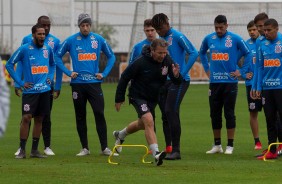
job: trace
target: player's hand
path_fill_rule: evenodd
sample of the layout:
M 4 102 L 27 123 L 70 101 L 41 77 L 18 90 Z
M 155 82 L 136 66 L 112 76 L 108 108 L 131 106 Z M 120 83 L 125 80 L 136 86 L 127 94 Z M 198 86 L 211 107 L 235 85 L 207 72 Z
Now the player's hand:
M 20 88 L 15 88 L 15 94 L 19 97 L 21 97 L 22 89 Z
M 51 85 L 51 81 L 48 77 L 47 80 L 47 84 Z
M 230 72 L 230 76 L 234 78 L 235 79 L 236 79 L 241 76 L 241 72 L 240 74 L 239 70 L 237 70 L 233 72 Z
M 115 107 L 117 112 L 119 112 L 122 104 L 124 103 L 122 102 L 120 103 L 115 103 Z
M 248 80 L 252 79 L 253 75 L 253 74 L 254 73 L 250 72 L 246 74 L 246 79 L 248 79 Z
M 33 83 L 29 82 L 25 82 L 23 87 L 25 88 L 23 89 L 28 89 L 33 87 Z
M 97 79 L 102 80 L 103 78 L 103 77 L 102 73 L 96 73 L 95 76 Z
M 255 90 L 251 90 L 250 93 L 250 97 L 254 100 L 258 99 L 256 95 L 257 95 Z
M 71 78 L 74 79 L 78 76 L 78 73 L 76 72 L 72 72 L 71 74 Z
M 179 77 L 179 74 L 180 68 L 178 64 L 172 64 L 172 69 L 174 77 L 177 78 Z
M 56 99 L 60 96 L 60 90 L 54 90 L 53 94 L 53 98 Z
M 257 99 L 261 99 L 261 91 L 256 91 L 256 95 Z

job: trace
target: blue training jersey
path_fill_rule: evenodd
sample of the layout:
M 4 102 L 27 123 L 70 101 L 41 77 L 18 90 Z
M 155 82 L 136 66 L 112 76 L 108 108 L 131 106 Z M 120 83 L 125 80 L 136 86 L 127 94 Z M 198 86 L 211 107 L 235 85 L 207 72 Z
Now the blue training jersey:
M 6 68 L 11 76 L 14 80 L 16 82 L 22 87 L 24 86 L 25 82 L 33 83 L 33 87 L 29 89 L 24 89 L 23 92 L 24 94 L 29 93 L 42 93 L 51 90 L 51 86 L 47 83 L 47 79 L 53 80 L 56 64 L 54 60 L 54 55 L 51 47 L 45 44 L 40 48 L 35 45 L 33 41 L 23 45 L 17 49 L 8 61 L 6 65 Z M 21 78 L 14 70 L 14 65 L 19 62 L 21 62 L 23 74 L 23 81 Z
M 63 42 L 61 46 L 58 50 L 55 55 L 56 62 L 58 67 L 65 73 L 69 76 L 71 75 L 71 71 L 70 71 L 63 65 L 61 57 L 67 52 L 69 52 L 72 59 L 72 65 L 73 71 L 78 73 L 77 78 L 71 79 L 71 83 L 97 83 L 103 81 L 98 79 L 95 76 L 96 73 L 102 73 L 103 78 L 107 77 L 113 66 L 115 61 L 115 56 L 111 48 L 103 37 L 95 33 L 90 32 L 86 37 L 79 32 L 69 37 Z M 99 67 L 100 53 L 101 51 L 105 54 L 108 59 L 107 64 L 103 72 L 99 72 Z
M 184 34 L 178 31 L 171 27 L 167 34 L 164 37 L 160 37 L 167 41 L 169 45 L 168 48 L 169 54 L 173 60 L 173 61 L 179 65 L 180 69 L 180 73 L 186 81 L 190 81 L 190 77 L 189 72 L 196 60 L 198 56 L 198 52 L 196 49 Z M 187 53 L 189 55 L 188 62 L 186 62 L 186 57 Z
M 137 58 L 138 56 L 142 56 L 141 55 L 142 50 L 145 45 L 149 45 L 152 43 L 147 39 L 144 40 L 134 45 L 132 50 L 131 53 L 129 61 L 129 65 L 133 63 Z
M 239 55 L 238 49 L 245 58 L 250 58 L 252 57 L 247 45 L 242 38 L 238 35 L 228 31 L 221 37 L 217 36 L 216 32 L 210 34 L 205 37 L 202 43 L 200 50 L 200 58 L 205 71 L 210 71 L 210 83 L 237 83 L 238 79 L 230 76 L 230 72 L 235 72 L 237 68 L 239 59 Z M 243 68 L 247 68 L 248 63 L 244 61 Z M 207 53 L 208 49 L 210 51 L 209 58 L 210 63 L 208 63 L 208 58 Z
M 254 77 L 254 70 L 256 62 L 256 39 L 248 38 L 250 39 L 246 40 L 246 43 L 249 48 L 250 52 L 251 52 L 252 56 L 251 58 L 245 58 L 245 61 L 243 62 L 247 62 L 249 63 L 245 71 L 241 72 L 241 69 L 240 72 L 243 79 L 244 77 L 246 86 L 248 86 L 252 85 L 252 84 Z M 246 73 L 250 73 L 251 72 L 253 73 L 253 77 L 250 79 L 246 79 Z M 249 61 L 246 60 L 249 59 Z
M 257 69 L 258 69 L 257 73 L 258 77 L 257 88 L 258 91 L 265 90 L 278 89 L 282 89 L 282 68 L 281 64 L 282 58 L 282 35 L 278 34 L 276 39 L 273 40 L 269 40 L 265 39 L 261 42 L 259 47 L 258 50 L 258 55 L 259 53 L 258 60 Z
M 60 44 L 60 40 L 56 37 L 53 35 L 49 33 L 45 38 L 44 43 L 48 45 L 52 48 L 53 52 L 55 53 L 57 49 L 58 49 Z M 61 89 L 62 79 L 62 72 L 57 66 L 56 68 L 56 79 L 55 90 L 59 90 Z M 28 34 L 30 35 L 25 36 L 22 41 L 21 45 L 32 42 L 33 40 L 32 34 Z M 21 63 L 22 62 L 18 62 L 17 65 L 16 71 L 17 75 L 22 76 L 23 70 Z M 18 83 L 15 83 L 15 87 L 18 88 L 20 87 Z M 52 85 L 53 87 L 54 83 L 52 80 Z

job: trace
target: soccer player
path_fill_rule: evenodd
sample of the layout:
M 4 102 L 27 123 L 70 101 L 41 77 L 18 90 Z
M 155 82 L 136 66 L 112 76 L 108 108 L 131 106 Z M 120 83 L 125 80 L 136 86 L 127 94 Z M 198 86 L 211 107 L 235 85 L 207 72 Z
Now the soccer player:
M 1 56 L 0 59 L 0 96 L 0 137 L 2 137 L 3 136 L 6 129 L 6 127 L 10 110 L 10 93 L 9 88 L 5 79 L 5 77 L 2 60 L 1 61 Z
M 142 52 L 142 56 L 136 59 L 134 63 L 128 66 L 121 76 L 120 80 L 117 87 L 115 99 L 115 107 L 118 112 L 125 100 L 125 94 L 128 82 L 132 81 L 129 91 L 129 103 L 133 105 L 138 115 L 138 120 L 131 123 L 125 128 L 123 130 L 114 132 L 116 139 L 116 145 L 122 144 L 126 136 L 141 130 L 145 130 L 145 137 L 155 160 L 157 166 L 161 165 L 166 154 L 166 152 L 160 152 L 158 146 L 156 135 L 154 129 L 154 116 L 155 112 L 154 110 L 158 102 L 158 96 L 161 85 L 163 87 L 168 75 L 175 84 L 180 84 L 183 79 L 179 73 L 179 65 L 175 64 L 167 54 L 168 43 L 162 39 L 154 39 L 150 46 L 144 46 Z
M 39 24 L 37 24 L 32 27 L 32 31 L 33 41 L 19 47 L 14 53 L 8 61 L 6 65 L 6 68 L 11 76 L 17 84 L 24 88 L 23 92 L 22 101 L 22 119 L 20 129 L 20 153 L 14 158 L 21 159 L 26 158 L 25 148 L 29 130 L 29 124 L 32 118 L 34 118 L 34 123 L 32 143 L 32 149 L 30 155 L 31 158 L 42 158 L 47 157 L 38 152 L 38 145 L 42 127 L 42 123 L 44 116 L 50 113 L 50 92 L 51 88 L 50 86 L 54 76 L 55 68 L 54 56 L 51 47 L 44 43 L 45 37 L 45 30 L 43 26 Z M 14 70 L 14 65 L 18 62 L 22 62 L 23 72 L 23 82 L 20 76 L 18 76 Z
M 178 31 L 170 26 L 168 17 L 164 13 L 160 13 L 153 16 L 152 20 L 152 24 L 161 38 L 165 39 L 169 43 L 168 50 L 169 54 L 172 58 L 180 67 L 180 72 L 184 79 L 180 84 L 173 84 L 169 78 L 168 79 L 165 84 L 162 88 L 159 103 L 160 108 L 162 113 L 163 129 L 166 144 L 166 148 L 167 152 L 172 152 L 167 155 L 165 159 L 170 160 L 174 160 L 181 159 L 180 148 L 181 125 L 179 112 L 181 103 L 184 96 L 190 84 L 190 79 L 189 72 L 192 66 L 195 62 L 198 56 L 198 52 L 196 49 L 184 34 Z M 186 61 L 186 56 L 189 55 L 188 61 Z
M 275 143 L 277 140 L 277 134 L 278 130 L 277 125 L 277 111 L 280 118 L 282 115 L 282 97 L 281 99 L 282 85 L 281 81 L 282 79 L 282 68 L 281 64 L 282 58 L 282 35 L 277 33 L 279 29 L 278 22 L 274 19 L 269 19 L 264 22 L 263 27 L 266 39 L 261 42 L 258 51 L 259 56 L 258 59 L 257 70 L 258 79 L 256 93 L 257 98 L 262 96 L 263 107 L 266 119 L 267 126 L 268 140 L 268 144 Z M 276 150 L 276 146 L 271 146 L 270 151 L 265 156 L 266 159 L 275 159 L 278 155 Z M 263 159 L 265 155 L 258 157 L 258 159 Z M 281 123 L 281 121 L 278 122 Z
M 253 77 L 256 60 L 256 40 L 259 36 L 259 33 L 257 28 L 253 20 L 248 23 L 247 28 L 250 37 L 246 42 L 251 52 L 253 57 L 249 59 L 251 59 L 252 60 L 247 62 L 249 63 L 247 70 L 243 73 L 241 75 L 245 80 L 248 105 L 250 114 L 250 124 L 255 143 L 255 145 L 254 149 L 258 150 L 262 149 L 262 145 L 259 138 L 259 133 L 258 116 L 258 112 L 262 110 L 262 104 L 261 99 L 252 99 L 250 95 L 252 86 Z
M 107 133 L 107 127 L 104 112 L 104 98 L 101 84 L 104 78 L 107 77 L 113 66 L 115 61 L 115 56 L 111 48 L 103 37 L 90 31 L 92 22 L 91 18 L 89 14 L 81 13 L 78 18 L 78 24 L 80 31 L 66 39 L 58 50 L 55 57 L 59 68 L 70 77 L 71 72 L 63 65 L 62 58 L 65 53 L 69 52 L 72 59 L 72 66 L 74 71 L 78 73 L 77 78 L 71 80 L 72 94 L 76 120 L 76 125 L 82 148 L 76 156 L 85 156 L 90 154 L 88 143 L 86 113 L 86 107 L 87 101 L 90 103 L 95 117 L 96 127 L 100 142 L 101 150 L 103 155 L 110 155 L 112 151 L 108 148 Z M 104 71 L 100 72 L 99 67 L 100 54 L 102 51 L 108 59 L 108 61 Z
M 134 45 L 130 55 L 129 64 L 132 64 L 135 59 L 139 56 L 141 55 L 142 48 L 146 45 L 150 45 L 153 40 L 156 39 L 156 31 L 152 26 L 152 24 L 151 19 L 145 19 L 144 22 L 143 26 L 144 30 L 143 30 L 146 36 L 146 39 L 143 40 Z
M 244 41 L 240 36 L 229 31 L 227 31 L 228 26 L 226 16 L 222 15 L 218 15 L 214 20 L 214 24 L 215 32 L 212 33 L 206 36 L 202 42 L 200 50 L 200 57 L 205 71 L 210 80 L 209 93 L 210 114 L 212 125 L 214 140 L 214 144 L 211 150 L 205 152 L 208 154 L 223 153 L 221 142 L 222 116 L 222 108 L 224 108 L 224 114 L 226 121 L 227 135 L 228 141 L 226 149 L 224 153 L 227 154 L 232 154 L 234 148 L 233 144 L 236 124 L 236 120 L 234 111 L 235 107 L 238 88 L 238 79 L 235 75 L 236 69 L 239 60 L 238 55 L 238 49 L 247 59 L 253 57 Z M 209 50 L 210 54 L 209 63 L 208 62 L 207 51 Z M 245 69 L 248 63 L 244 62 L 242 69 Z
M 53 104 L 53 98 L 55 99 L 59 98 L 62 79 L 62 71 L 56 67 L 56 81 L 55 90 L 54 87 L 54 81 L 52 81 L 51 89 L 50 94 L 50 114 L 45 115 L 42 124 L 42 133 L 44 145 L 44 153 L 49 156 L 50 155 L 55 155 L 55 154 L 51 148 L 51 112 Z M 58 49 L 60 42 L 60 40 L 56 37 L 50 33 L 51 26 L 51 22 L 49 17 L 44 15 L 38 18 L 37 23 L 42 25 L 43 27 L 44 25 L 45 33 L 45 38 L 44 43 L 45 43 L 51 47 L 54 53 Z M 33 39 L 32 34 L 28 34 L 30 35 L 25 36 L 22 41 L 22 45 L 26 44 L 27 43 L 32 42 Z M 18 62 L 16 71 L 17 75 L 22 76 L 23 70 L 21 63 L 22 62 Z M 20 97 L 22 89 L 20 87 L 16 82 L 15 84 L 15 94 Z M 19 154 L 20 150 L 20 147 L 15 154 L 15 155 Z

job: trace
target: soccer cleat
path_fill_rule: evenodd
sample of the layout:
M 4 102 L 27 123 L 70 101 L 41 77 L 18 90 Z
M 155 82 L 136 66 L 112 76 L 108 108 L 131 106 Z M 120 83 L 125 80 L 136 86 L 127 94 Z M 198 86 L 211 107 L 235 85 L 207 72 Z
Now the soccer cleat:
M 221 145 L 213 145 L 212 149 L 206 152 L 206 154 L 212 154 L 219 153 L 223 153 L 223 150 Z
M 277 149 L 277 153 L 279 157 L 280 156 L 282 155 L 282 145 L 280 144 Z
M 262 145 L 260 141 L 256 143 L 254 149 L 257 150 L 261 150 L 262 149 Z
M 105 150 L 103 150 L 101 154 L 107 156 L 109 156 L 113 153 L 112 152 L 109 148 L 105 148 Z M 113 156 L 119 156 L 119 154 L 118 153 L 114 153 Z
M 266 150 L 263 150 L 261 154 L 255 155 L 255 157 L 260 157 L 264 155 L 268 150 L 269 149 L 264 149 Z
M 55 154 L 50 147 L 46 147 L 44 151 L 45 155 L 51 156 L 55 155 Z
M 45 158 L 48 156 L 43 155 L 37 150 L 32 150 L 30 154 L 30 158 Z
M 82 149 L 81 150 L 76 156 L 83 156 L 90 155 L 90 151 L 88 149 L 84 148 Z
M 166 152 L 162 151 L 163 152 L 157 152 L 155 156 L 155 162 L 157 166 L 158 166 L 162 165 L 163 161 L 163 160 L 166 156 Z
M 172 153 L 165 155 L 167 156 L 163 159 L 168 160 L 180 160 L 181 158 L 181 156 L 179 152 L 172 152 Z
M 233 153 L 234 147 L 228 146 L 227 146 L 225 151 L 224 154 L 232 154 Z
M 124 140 L 121 140 L 119 137 L 119 131 L 115 131 L 114 130 L 113 135 L 116 141 L 115 142 L 115 146 L 118 145 L 119 145 L 123 144 Z M 116 150 L 117 153 L 121 153 L 122 149 L 122 147 L 117 147 Z
M 21 148 L 19 147 L 17 151 L 16 151 L 14 155 L 16 156 L 17 155 L 20 153 Z
M 166 151 L 165 149 L 166 153 L 171 153 L 172 151 L 172 146 L 166 146 Z
M 26 157 L 25 150 L 20 149 L 18 154 L 17 154 L 15 158 L 18 159 L 25 159 Z
M 275 153 L 273 153 L 269 151 L 265 156 L 265 159 L 276 159 L 278 156 L 277 152 Z M 257 157 L 257 159 L 262 160 L 264 159 L 264 155 Z

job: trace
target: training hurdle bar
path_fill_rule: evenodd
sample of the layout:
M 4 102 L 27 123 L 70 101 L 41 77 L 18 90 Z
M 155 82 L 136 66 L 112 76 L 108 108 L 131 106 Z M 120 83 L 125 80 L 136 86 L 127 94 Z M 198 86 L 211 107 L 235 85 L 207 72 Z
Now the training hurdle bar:
M 271 143 L 268 147 L 268 149 L 266 153 L 264 154 L 263 159 L 265 161 L 275 162 L 273 161 L 275 160 L 266 159 L 266 156 L 269 151 L 270 153 L 270 149 L 272 145 L 282 145 L 282 142 L 278 142 L 276 143 Z
M 116 152 L 116 148 L 121 147 L 139 147 L 143 148 L 141 147 L 145 148 L 146 151 L 141 160 L 142 163 L 145 164 L 150 164 L 154 163 L 152 162 L 145 161 L 145 159 L 149 153 L 148 147 L 144 145 L 126 145 L 122 144 L 124 145 L 118 145 L 114 146 L 114 148 L 112 150 L 111 156 L 110 154 L 108 158 L 108 162 L 109 164 L 113 164 L 116 165 L 120 163 L 114 162 L 113 163 L 112 158 L 115 152 Z

